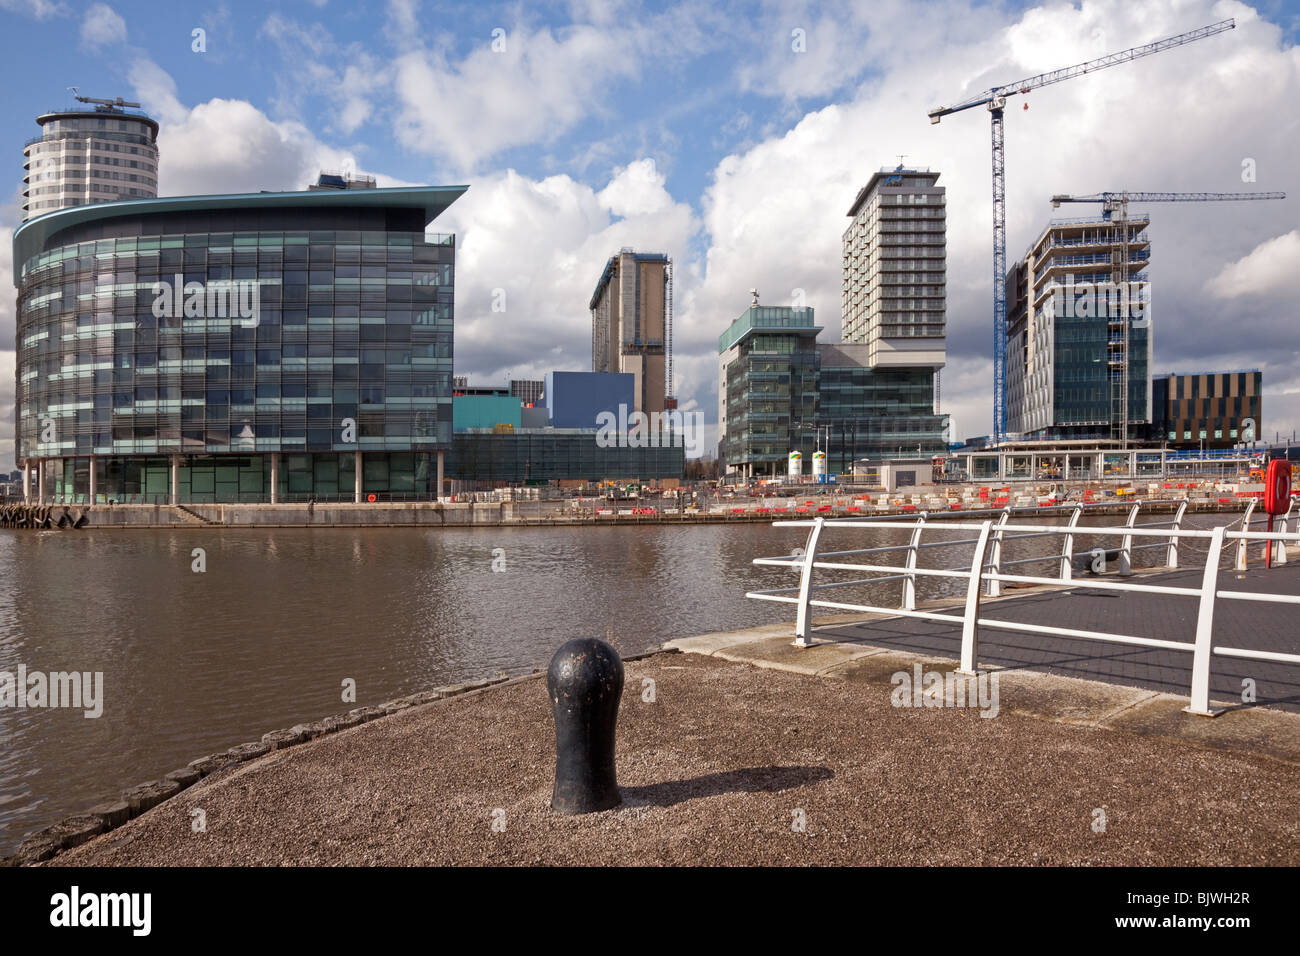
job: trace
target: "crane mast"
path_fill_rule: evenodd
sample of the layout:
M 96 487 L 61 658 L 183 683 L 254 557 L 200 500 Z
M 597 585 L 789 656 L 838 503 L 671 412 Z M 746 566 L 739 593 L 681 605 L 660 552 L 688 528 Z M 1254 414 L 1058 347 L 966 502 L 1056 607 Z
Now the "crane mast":
M 1085 74 L 1125 63 L 1224 32 L 1235 28 L 1235 20 L 1227 19 L 1198 29 L 1064 68 L 994 87 L 979 95 L 950 106 L 931 109 L 928 114 L 933 125 L 945 116 L 981 105 L 988 106 L 991 122 L 994 255 L 994 411 L 993 438 L 995 443 L 1002 443 L 1006 427 L 1006 247 L 1004 113 L 1007 97 L 1068 80 Z

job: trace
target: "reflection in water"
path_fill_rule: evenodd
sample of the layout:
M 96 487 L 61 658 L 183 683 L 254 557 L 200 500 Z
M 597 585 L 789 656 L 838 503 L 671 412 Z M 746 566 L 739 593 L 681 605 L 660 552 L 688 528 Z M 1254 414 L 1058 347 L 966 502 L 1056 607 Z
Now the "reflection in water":
M 576 635 L 611 636 L 623 654 L 641 653 L 671 638 L 793 619 L 793 608 L 744 599 L 745 590 L 797 584 L 795 573 L 751 566 L 753 557 L 786 554 L 804 543 L 805 530 L 749 525 L 720 525 L 490 529 L 322 529 L 0 532 L 0 574 L 10 599 L 0 602 L 0 670 L 104 672 L 104 716 L 86 720 L 81 710 L 0 710 L 0 853 L 9 852 L 26 833 L 203 756 L 292 724 L 444 684 L 503 672 L 513 675 L 544 668 L 554 648 Z M 837 550 L 907 542 L 907 530 L 826 534 L 822 546 Z M 832 599 L 897 605 L 899 584 L 895 582 L 863 589 L 835 589 Z M 969 562 L 969 546 L 926 550 L 922 566 L 949 567 Z M 959 580 L 921 580 L 919 598 L 965 593 Z M 1031 538 L 1020 554 L 1046 554 L 1060 542 Z M 206 573 L 193 573 L 191 550 L 206 550 Z M 356 680 L 357 704 L 342 702 L 342 684 Z M 495 548 L 504 548 L 505 569 L 492 571 Z

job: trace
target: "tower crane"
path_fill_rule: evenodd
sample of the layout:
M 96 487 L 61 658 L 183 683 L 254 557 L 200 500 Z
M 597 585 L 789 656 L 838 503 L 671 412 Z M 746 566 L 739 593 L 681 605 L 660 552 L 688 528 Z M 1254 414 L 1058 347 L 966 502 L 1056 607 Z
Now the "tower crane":
M 1121 442 L 1121 447 L 1127 447 L 1129 418 L 1129 251 L 1130 237 L 1128 203 L 1167 202 L 1197 202 L 1275 200 L 1286 199 L 1283 192 L 1219 193 L 1203 192 L 1135 192 L 1122 191 L 1098 193 L 1086 196 L 1054 195 L 1051 200 L 1054 209 L 1065 203 L 1101 203 L 1103 219 L 1113 223 L 1111 246 L 1111 276 L 1119 309 L 1107 309 L 1107 320 L 1110 327 L 1108 338 L 1108 366 L 1119 371 L 1110 373 L 1111 401 L 1111 438 Z
M 932 109 L 928 114 L 932 124 L 939 123 L 942 117 L 978 106 L 987 106 L 991 119 L 992 141 L 992 173 L 994 248 L 994 414 L 993 437 L 995 444 L 1003 441 L 1006 425 L 1006 302 L 1005 284 L 1006 260 L 1005 183 L 1003 124 L 1007 97 L 1017 94 L 1026 94 L 1033 90 L 1137 59 L 1234 29 L 1235 21 L 1231 18 L 1201 28 L 1103 57 L 992 88 L 983 93 L 954 105 Z

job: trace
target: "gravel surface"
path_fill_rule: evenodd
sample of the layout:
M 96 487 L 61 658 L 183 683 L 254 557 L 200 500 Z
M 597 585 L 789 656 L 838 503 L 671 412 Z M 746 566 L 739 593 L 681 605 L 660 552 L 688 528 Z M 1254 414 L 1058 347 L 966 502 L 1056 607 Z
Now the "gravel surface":
M 524 680 L 401 712 L 213 775 L 123 827 L 57 857 L 55 865 L 835 864 L 1300 865 L 1300 767 L 1261 756 L 1203 750 L 1183 743 L 1002 713 L 986 720 L 974 710 L 896 709 L 889 705 L 889 686 L 802 676 L 694 655 L 665 653 L 629 664 L 618 729 L 618 774 L 625 805 L 602 813 L 563 818 L 549 809 L 553 772 L 553 727 L 543 678 Z M 206 832 L 193 833 L 190 810 L 206 812 Z M 654 702 L 643 701 L 644 678 L 654 679 Z

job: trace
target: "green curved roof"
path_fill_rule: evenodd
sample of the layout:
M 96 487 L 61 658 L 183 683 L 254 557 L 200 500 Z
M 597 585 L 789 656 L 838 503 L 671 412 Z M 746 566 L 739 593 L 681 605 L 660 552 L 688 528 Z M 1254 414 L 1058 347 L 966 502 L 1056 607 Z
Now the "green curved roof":
M 324 190 L 188 196 L 116 201 L 75 206 L 48 212 L 25 222 L 13 233 L 14 281 L 18 281 L 22 263 L 40 252 L 50 237 L 69 227 L 99 220 L 131 215 L 255 207 L 261 205 L 315 207 L 360 207 L 411 208 L 423 210 L 426 226 L 433 221 L 467 190 L 468 185 L 435 187 L 403 187 L 378 189 Z

